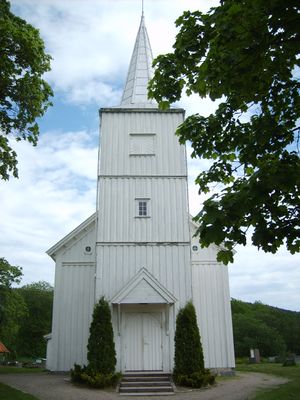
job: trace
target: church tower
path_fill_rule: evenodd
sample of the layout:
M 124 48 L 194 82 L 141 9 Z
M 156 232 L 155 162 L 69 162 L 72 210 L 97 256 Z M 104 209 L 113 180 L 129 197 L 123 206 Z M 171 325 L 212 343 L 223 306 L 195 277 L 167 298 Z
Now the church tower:
M 130 64 L 126 82 L 120 106 L 100 109 L 101 153 L 99 167 L 96 252 L 97 256 L 96 287 L 96 299 L 103 295 L 111 300 L 118 358 L 117 370 L 171 370 L 173 358 L 174 317 L 179 307 L 184 305 L 191 297 L 190 237 L 187 192 L 187 171 L 185 147 L 180 145 L 174 133 L 178 125 L 183 122 L 184 113 L 182 109 L 159 110 L 157 104 L 149 100 L 147 94 L 147 85 L 152 76 L 152 53 L 144 20 L 142 16 Z
M 190 300 L 194 303 L 203 346 L 205 367 L 217 370 L 234 368 L 234 356 L 229 287 L 227 267 L 216 261 L 217 247 L 213 245 L 206 249 L 200 249 L 197 238 L 193 237 L 197 227 L 192 221 L 188 211 L 186 147 L 179 143 L 174 131 L 184 120 L 184 110 L 173 108 L 163 112 L 147 95 L 147 85 L 152 76 L 152 53 L 143 15 L 142 15 L 120 106 L 100 109 L 100 154 L 98 163 L 97 208 L 94 214 L 47 251 L 56 262 L 52 331 L 47 337 L 47 369 L 54 371 L 68 371 L 76 364 L 87 364 L 87 344 L 94 305 L 104 295 L 111 307 L 117 358 L 116 370 L 122 372 L 151 370 L 169 372 L 173 371 L 175 322 L 178 310 Z

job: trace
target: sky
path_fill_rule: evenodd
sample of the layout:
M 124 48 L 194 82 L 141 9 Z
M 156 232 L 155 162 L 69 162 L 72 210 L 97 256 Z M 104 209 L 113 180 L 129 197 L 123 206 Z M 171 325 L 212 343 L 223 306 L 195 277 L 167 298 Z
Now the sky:
M 39 29 L 48 53 L 52 56 L 52 70 L 44 76 L 54 90 L 53 107 L 39 120 L 40 136 L 38 146 L 34 147 L 26 142 L 12 143 L 18 155 L 19 179 L 12 178 L 8 181 L 0 181 L 0 257 L 4 257 L 13 265 L 22 266 L 24 275 L 22 285 L 43 280 L 54 284 L 54 262 L 45 252 L 95 211 L 97 163 L 99 138 L 99 108 L 120 105 L 121 96 L 141 16 L 141 0 L 11 0 L 12 11 Z M 281 308 L 300 311 L 300 254 L 292 256 L 282 247 L 275 255 L 263 253 L 249 245 L 236 247 L 235 262 L 229 266 L 230 291 L 232 297 L 245 301 L 258 301 Z M 176 33 L 174 22 L 183 11 L 199 9 L 204 12 L 219 2 L 204 0 L 144 0 L 145 20 L 154 56 L 171 51 Z M 193 179 L 208 165 L 207 161 L 191 159 L 188 155 L 190 213 L 194 215 L 200 210 L 204 197 L 199 195 Z M 178 105 L 186 109 L 186 116 L 196 112 L 208 116 L 217 106 L 207 99 L 184 96 Z

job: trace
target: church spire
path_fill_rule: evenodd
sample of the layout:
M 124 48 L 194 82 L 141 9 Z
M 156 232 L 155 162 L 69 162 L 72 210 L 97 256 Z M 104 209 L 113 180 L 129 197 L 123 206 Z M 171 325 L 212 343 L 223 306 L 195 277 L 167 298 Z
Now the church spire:
M 157 104 L 153 101 L 148 99 L 148 92 L 147 88 L 149 80 L 153 77 L 152 65 L 153 57 L 149 39 L 144 20 L 144 13 L 142 9 L 141 20 L 134 48 L 129 67 L 127 78 L 122 97 L 121 106 L 148 107 L 152 107 Z

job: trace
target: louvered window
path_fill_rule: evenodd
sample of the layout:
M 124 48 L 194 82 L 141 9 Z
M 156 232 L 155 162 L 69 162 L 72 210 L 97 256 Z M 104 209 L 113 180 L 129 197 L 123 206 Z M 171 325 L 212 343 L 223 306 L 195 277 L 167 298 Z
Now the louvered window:
M 133 156 L 150 156 L 155 155 L 155 141 L 156 135 L 154 134 L 143 134 L 131 133 L 130 136 L 130 155 Z

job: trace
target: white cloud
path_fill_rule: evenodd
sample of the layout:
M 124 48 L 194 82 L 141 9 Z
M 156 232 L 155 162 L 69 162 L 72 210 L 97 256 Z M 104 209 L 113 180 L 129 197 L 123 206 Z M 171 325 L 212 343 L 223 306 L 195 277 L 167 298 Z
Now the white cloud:
M 139 23 L 141 13 L 140 2 L 133 0 L 116 0 L 112 1 L 102 0 L 11 0 L 12 5 L 29 22 L 40 29 L 41 35 L 46 44 L 46 48 L 53 58 L 51 71 L 46 75 L 55 90 L 64 91 L 68 101 L 78 104 L 86 103 L 95 101 L 106 105 L 119 104 L 120 98 L 120 90 L 123 86 Z M 175 20 L 184 10 L 201 8 L 205 9 L 218 3 L 217 1 L 179 0 L 152 0 L 145 3 L 146 22 L 150 37 L 154 55 L 170 51 L 176 35 Z
M 284 308 L 299 311 L 300 299 L 299 291 L 300 283 L 300 254 L 292 255 L 282 246 L 276 255 L 259 251 L 252 246 L 243 247 L 238 245 L 234 264 L 229 268 L 230 272 L 230 284 L 232 297 L 243 299 L 251 302 L 259 300 L 265 303 Z
M 53 263 L 45 253 L 50 246 L 60 239 L 78 224 L 94 212 L 95 208 L 96 192 L 97 148 L 91 146 L 95 133 L 80 132 L 50 132 L 42 135 L 37 148 L 25 142 L 19 142 L 14 146 L 19 158 L 19 170 L 20 180 L 12 179 L 7 182 L 0 182 L 1 192 L 1 206 L 2 212 L 0 245 L 1 253 L 10 263 L 22 266 L 24 271 L 24 283 L 40 280 L 46 280 L 53 282 L 54 272 Z
M 19 158 L 20 179 L 0 183 L 1 220 L 0 255 L 6 257 L 10 262 L 24 267 L 24 283 L 40 280 L 47 280 L 53 283 L 54 263 L 45 253 L 47 249 L 94 212 L 96 195 L 97 132 L 88 132 L 84 129 L 70 132 L 48 132 L 41 135 L 38 147 L 34 148 L 26 143 L 18 143 L 16 148 Z M 119 103 L 122 87 L 126 74 L 138 27 L 141 12 L 139 0 L 11 0 L 14 10 L 39 29 L 45 41 L 47 50 L 53 57 L 52 70 L 47 76 L 63 100 L 82 107 L 94 102 L 102 106 L 108 106 Z M 299 268 L 300 262 L 299 255 L 292 256 L 282 249 L 275 255 L 266 255 L 250 247 L 237 249 L 235 264 L 230 267 L 231 296 L 250 301 L 258 300 L 282 307 L 299 310 L 300 298 L 299 291 L 300 275 Z M 145 0 L 146 22 L 154 55 L 171 51 L 176 31 L 174 20 L 186 9 L 205 9 L 217 5 L 219 1 L 193 0 Z M 197 214 L 205 196 L 198 196 L 198 189 L 193 182 L 198 173 L 209 165 L 208 161 L 189 159 L 190 186 L 190 210 L 192 214 Z M 180 105 L 187 109 L 187 115 L 197 112 L 207 115 L 215 109 L 216 103 L 194 97 L 183 96 Z

